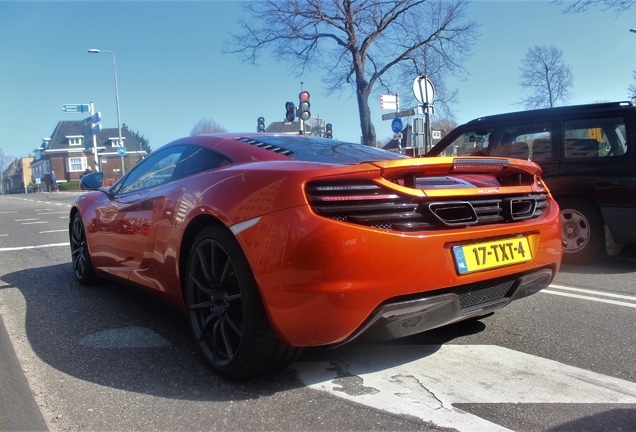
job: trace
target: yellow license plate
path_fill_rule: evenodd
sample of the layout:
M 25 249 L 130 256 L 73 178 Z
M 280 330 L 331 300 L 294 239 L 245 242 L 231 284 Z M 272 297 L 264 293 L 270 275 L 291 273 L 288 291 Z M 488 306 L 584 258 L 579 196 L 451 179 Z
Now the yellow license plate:
M 459 274 L 463 274 L 506 266 L 531 261 L 532 259 L 532 254 L 526 237 L 515 237 L 506 239 L 453 247 L 453 252 L 457 268 Z

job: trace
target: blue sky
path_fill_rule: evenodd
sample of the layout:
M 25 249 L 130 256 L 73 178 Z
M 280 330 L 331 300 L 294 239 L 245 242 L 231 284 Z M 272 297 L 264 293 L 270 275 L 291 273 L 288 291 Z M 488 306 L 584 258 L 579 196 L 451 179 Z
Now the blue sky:
M 318 115 L 333 124 L 335 138 L 359 143 L 360 131 L 355 97 L 348 91 L 327 97 L 318 71 L 299 76 L 289 76 L 289 66 L 263 58 L 258 67 L 242 64 L 237 56 L 220 54 L 227 32 L 235 30 L 236 20 L 242 13 L 241 2 L 76 1 L 10 2 L 0 0 L 0 147 L 7 155 L 25 157 L 41 144 L 42 138 L 50 137 L 59 120 L 81 120 L 87 115 L 62 113 L 61 104 L 93 102 L 101 113 L 103 127 L 117 127 L 113 64 L 111 54 L 88 54 L 89 47 L 111 51 L 116 54 L 121 121 L 147 137 L 153 149 L 188 134 L 196 122 L 207 116 L 234 133 L 256 131 L 257 117 L 264 116 L 267 123 L 283 120 L 285 101 L 297 101 L 301 80 L 311 95 L 312 115 Z M 574 79 L 572 104 L 606 101 L 627 100 L 627 86 L 633 83 L 632 71 L 636 69 L 636 34 L 628 32 L 636 26 L 636 8 L 617 16 L 614 12 L 591 9 L 584 13 L 562 15 L 561 7 L 546 1 L 475 1 L 469 5 L 468 14 L 481 25 L 473 56 L 463 65 L 470 74 L 462 79 L 448 78 L 448 87 L 459 89 L 459 99 L 451 107 L 459 124 L 483 115 L 519 110 L 514 104 L 522 95 L 518 83 L 520 62 L 529 46 L 552 44 L 563 50 L 565 61 L 571 66 Z M 374 124 L 380 140 L 392 136 L 390 121 L 382 121 L 378 94 L 370 102 Z M 411 93 L 411 79 L 400 92 Z

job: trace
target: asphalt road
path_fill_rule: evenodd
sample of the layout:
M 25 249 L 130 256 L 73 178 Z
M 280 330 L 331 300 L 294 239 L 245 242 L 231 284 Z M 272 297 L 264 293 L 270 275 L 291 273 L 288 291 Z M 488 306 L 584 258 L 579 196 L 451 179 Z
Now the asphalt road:
M 0 430 L 316 430 L 511 430 L 524 431 L 569 430 L 573 431 L 636 430 L 636 259 L 605 259 L 592 266 L 564 266 L 551 287 L 479 321 L 462 323 L 389 343 L 347 345 L 336 350 L 306 349 L 300 360 L 288 370 L 236 384 L 216 378 L 199 355 L 185 319 L 157 300 L 108 280 L 89 288 L 80 286 L 72 275 L 68 242 L 68 211 L 76 193 L 62 193 L 0 196 Z

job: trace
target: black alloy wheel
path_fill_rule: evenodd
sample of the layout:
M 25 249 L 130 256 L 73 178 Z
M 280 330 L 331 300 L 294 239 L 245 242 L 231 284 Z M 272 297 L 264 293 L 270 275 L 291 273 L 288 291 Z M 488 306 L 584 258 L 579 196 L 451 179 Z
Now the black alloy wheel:
M 200 350 L 206 360 L 219 375 L 229 379 L 240 379 L 272 371 L 285 366 L 295 359 L 301 350 L 284 346 L 276 337 L 270 325 L 261 300 L 259 291 L 248 263 L 238 243 L 230 232 L 221 228 L 208 227 L 199 234 L 192 247 L 189 258 L 185 288 L 185 297 L 192 329 Z
M 95 276 L 93 267 L 91 261 L 86 239 L 86 235 L 83 222 L 80 214 L 76 213 L 73 219 L 70 232 L 70 241 L 72 264 L 75 276 L 81 285 L 88 285 L 94 282 Z

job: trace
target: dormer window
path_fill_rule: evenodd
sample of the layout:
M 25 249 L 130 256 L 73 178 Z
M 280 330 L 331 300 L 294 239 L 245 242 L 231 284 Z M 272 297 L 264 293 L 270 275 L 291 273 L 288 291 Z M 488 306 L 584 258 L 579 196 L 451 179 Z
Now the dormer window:
M 83 136 L 79 135 L 77 136 L 68 136 L 66 137 L 70 146 L 81 146 L 83 141 Z
M 111 137 L 109 139 L 112 147 L 122 147 L 123 145 L 123 140 L 125 139 L 123 136 L 120 144 L 119 137 Z

